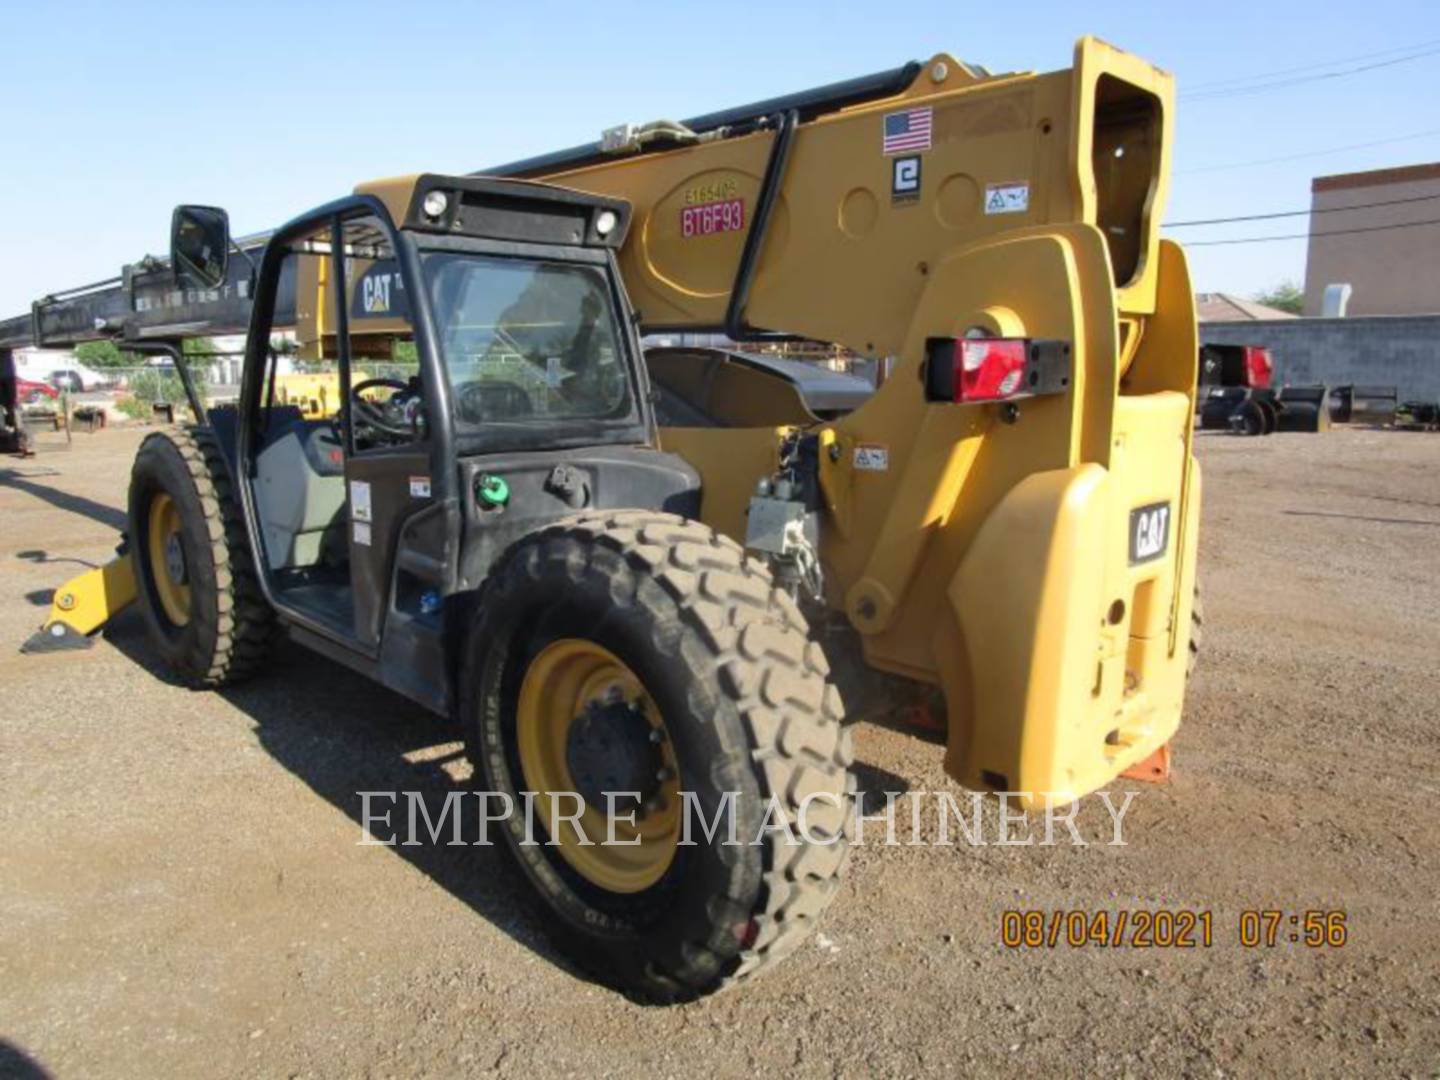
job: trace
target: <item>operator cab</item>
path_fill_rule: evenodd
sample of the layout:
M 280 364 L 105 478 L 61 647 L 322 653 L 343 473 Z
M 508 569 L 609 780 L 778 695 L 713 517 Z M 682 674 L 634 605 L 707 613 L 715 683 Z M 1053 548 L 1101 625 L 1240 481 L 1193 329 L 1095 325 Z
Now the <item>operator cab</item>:
M 537 524 L 613 499 L 616 505 L 698 509 L 698 480 L 689 466 L 658 452 L 643 362 L 614 259 L 630 216 L 623 202 L 528 183 L 425 176 L 375 185 L 294 221 L 271 238 L 259 267 L 243 385 L 232 437 L 245 508 L 267 595 L 291 627 L 380 663 L 383 680 L 438 708 L 447 683 L 442 642 L 449 597 L 476 589 L 494 557 Z

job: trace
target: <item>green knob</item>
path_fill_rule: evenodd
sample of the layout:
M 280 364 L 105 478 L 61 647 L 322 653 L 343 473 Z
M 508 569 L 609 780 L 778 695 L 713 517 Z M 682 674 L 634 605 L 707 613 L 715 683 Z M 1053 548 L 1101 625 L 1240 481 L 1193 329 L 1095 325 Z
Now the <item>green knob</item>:
M 478 500 L 487 507 L 500 507 L 507 504 L 510 496 L 509 486 L 503 477 L 486 474 L 478 478 L 476 486 Z

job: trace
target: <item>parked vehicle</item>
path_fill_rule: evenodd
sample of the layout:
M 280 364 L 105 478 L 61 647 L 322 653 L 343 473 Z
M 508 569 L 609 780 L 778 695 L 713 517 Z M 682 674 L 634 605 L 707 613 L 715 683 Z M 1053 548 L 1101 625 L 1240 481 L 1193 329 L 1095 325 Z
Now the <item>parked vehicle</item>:
M 97 371 L 77 362 L 73 362 L 63 367 L 58 367 L 47 376 L 47 380 L 54 389 L 75 392 L 103 389 L 110 385 L 111 379 Z
M 1202 430 L 1226 430 L 1245 435 L 1268 435 L 1279 429 L 1280 404 L 1272 386 L 1274 366 L 1268 347 L 1206 344 L 1200 347 L 1197 410 Z
M 16 374 L 24 380 L 45 384 L 56 390 L 82 391 L 100 389 L 110 385 L 113 380 L 108 376 L 82 363 L 69 351 L 42 349 L 19 355 L 16 359 Z
M 23 405 L 39 405 L 59 398 L 59 392 L 53 387 L 45 383 L 18 377 L 16 385 L 16 396 L 19 403 Z

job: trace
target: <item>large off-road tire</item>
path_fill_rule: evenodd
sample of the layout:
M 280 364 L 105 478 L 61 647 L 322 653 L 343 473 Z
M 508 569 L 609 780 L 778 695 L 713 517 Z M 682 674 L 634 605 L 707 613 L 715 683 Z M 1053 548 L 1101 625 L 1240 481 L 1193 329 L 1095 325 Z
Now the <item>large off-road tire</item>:
M 522 792 L 538 791 L 537 811 L 557 789 L 626 790 L 631 781 L 656 782 L 642 805 L 656 808 L 635 827 L 641 844 L 616 854 L 579 845 L 574 827 L 537 812 L 529 845 L 524 813 L 514 813 L 503 826 L 507 846 L 547 907 L 547 928 L 567 954 L 602 980 L 649 1000 L 678 1001 L 713 992 L 780 959 L 805 939 L 837 891 L 846 865 L 853 793 L 850 740 L 827 664 L 795 603 L 741 547 L 699 523 L 661 512 L 626 511 L 579 515 L 539 531 L 513 547 L 494 570 L 480 598 L 462 672 L 461 711 L 478 785 L 522 804 Z M 762 829 L 772 808 L 796 823 L 804 803 L 809 836 L 791 845 L 785 832 Z M 583 824 L 594 819 L 596 799 L 586 798 Z M 690 844 L 680 830 L 690 809 Z M 603 781 L 589 774 L 599 760 Z M 720 812 L 713 840 L 705 834 Z
M 238 503 L 220 450 L 210 432 L 202 429 L 173 429 L 148 435 L 137 454 L 132 470 L 128 507 L 130 546 L 135 567 L 138 597 L 152 641 L 168 668 L 191 686 L 218 687 L 250 676 L 266 659 L 274 617 L 259 588 Z
M 1203 642 L 1204 618 L 1201 586 L 1197 575 L 1193 596 L 1187 659 L 1187 677 L 1193 674 L 1198 662 Z

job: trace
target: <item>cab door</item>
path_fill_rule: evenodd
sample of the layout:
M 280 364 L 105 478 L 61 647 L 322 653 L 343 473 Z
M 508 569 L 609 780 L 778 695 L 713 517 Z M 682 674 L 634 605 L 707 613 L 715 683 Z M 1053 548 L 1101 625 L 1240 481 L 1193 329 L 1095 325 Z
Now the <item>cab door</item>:
M 442 597 L 454 584 L 453 538 L 459 529 L 448 478 L 432 476 L 436 461 L 452 461 L 439 363 L 424 345 L 424 318 L 414 318 L 404 289 L 416 254 L 372 196 L 356 195 L 287 224 L 268 243 L 257 275 L 238 419 L 236 465 L 246 522 L 266 597 L 301 640 L 322 650 L 336 645 L 385 684 L 442 713 L 448 708 L 448 681 L 445 677 Z
M 401 622 L 437 623 L 443 575 L 436 564 L 444 549 L 443 529 L 425 528 L 426 520 L 435 518 L 431 471 L 434 448 L 430 420 L 437 413 L 431 386 L 421 370 L 408 290 L 387 224 L 369 214 L 340 221 L 339 282 L 345 312 L 335 323 L 341 347 L 341 377 L 345 408 L 345 473 L 349 512 L 349 542 L 355 638 L 363 648 L 380 648 L 391 612 L 398 613 Z M 401 552 L 408 552 L 403 573 L 396 565 Z

